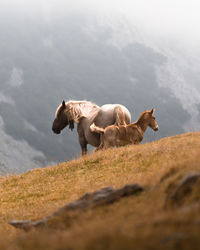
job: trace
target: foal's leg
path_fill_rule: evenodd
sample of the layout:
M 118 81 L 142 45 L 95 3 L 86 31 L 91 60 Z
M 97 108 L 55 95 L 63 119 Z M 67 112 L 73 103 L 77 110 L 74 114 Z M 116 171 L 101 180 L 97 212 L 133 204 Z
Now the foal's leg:
M 106 130 L 104 134 L 104 143 L 103 148 L 105 149 L 117 146 L 116 143 L 118 128 L 117 126 L 113 126 L 112 128 Z
M 111 138 L 110 136 L 106 137 L 106 135 L 104 141 L 103 149 L 107 149 L 113 147 L 117 146 L 116 145 L 116 142 L 114 137 L 113 139 L 111 135 Z
M 116 146 L 115 143 L 114 143 L 111 141 L 105 141 L 105 143 L 103 149 L 106 149 L 111 148 Z

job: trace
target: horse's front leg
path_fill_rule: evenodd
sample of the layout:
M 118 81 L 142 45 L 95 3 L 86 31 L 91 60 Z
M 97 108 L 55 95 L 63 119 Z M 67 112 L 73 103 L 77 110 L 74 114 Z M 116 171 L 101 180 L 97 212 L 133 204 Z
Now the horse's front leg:
M 88 144 L 86 139 L 85 138 L 83 131 L 78 127 L 78 131 L 79 143 L 81 147 L 82 152 L 82 156 L 87 154 L 87 144 Z
M 82 156 L 87 154 L 87 142 L 84 137 L 85 136 L 79 135 L 79 141 L 81 148 L 82 152 Z
M 82 156 L 87 155 L 87 144 L 82 145 L 81 143 L 82 155 Z

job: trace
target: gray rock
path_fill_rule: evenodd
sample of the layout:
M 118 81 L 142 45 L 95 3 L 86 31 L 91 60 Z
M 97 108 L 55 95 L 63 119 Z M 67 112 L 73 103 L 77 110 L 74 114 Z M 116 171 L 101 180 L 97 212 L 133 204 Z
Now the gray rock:
M 96 208 L 96 207 L 108 205 L 117 201 L 127 196 L 134 195 L 143 191 L 143 187 L 138 184 L 135 184 L 131 185 L 127 185 L 119 189 L 115 189 L 112 187 L 106 187 L 92 193 L 87 193 L 77 200 L 68 204 L 54 212 L 48 216 L 36 221 L 26 220 L 28 221 L 24 221 L 12 220 L 8 222 L 13 226 L 17 228 L 23 229 L 24 231 L 28 231 L 32 228 L 36 228 L 41 227 L 48 226 L 48 223 L 50 220 L 60 216 L 67 215 L 69 212 L 78 210 L 83 211 L 90 208 Z
M 192 173 L 192 174 L 185 176 L 176 187 L 172 193 L 167 196 L 164 207 L 166 208 L 172 206 L 180 206 L 184 203 L 185 197 L 187 197 L 192 191 L 197 182 L 200 178 L 200 173 Z

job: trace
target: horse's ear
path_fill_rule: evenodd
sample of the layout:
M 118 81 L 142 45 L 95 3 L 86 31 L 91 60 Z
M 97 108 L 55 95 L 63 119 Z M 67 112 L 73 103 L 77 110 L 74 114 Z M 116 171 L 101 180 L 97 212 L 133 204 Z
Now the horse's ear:
M 153 109 L 149 112 L 152 114 L 155 112 L 155 108 L 151 108 Z
M 63 99 L 62 106 L 63 107 L 65 107 L 65 101 Z

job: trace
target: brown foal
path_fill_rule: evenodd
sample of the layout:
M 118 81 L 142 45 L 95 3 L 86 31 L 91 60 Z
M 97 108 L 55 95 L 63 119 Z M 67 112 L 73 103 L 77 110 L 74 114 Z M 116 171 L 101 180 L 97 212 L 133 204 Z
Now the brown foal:
M 93 123 L 90 127 L 91 131 L 94 132 L 101 134 L 101 143 L 97 150 L 101 149 L 105 149 L 111 147 L 117 147 L 126 145 L 131 144 L 138 144 L 143 140 L 144 136 L 144 134 L 148 126 L 154 130 L 156 132 L 159 128 L 154 115 L 155 108 L 150 111 L 144 111 L 136 122 L 126 125 L 124 121 L 124 125 L 112 125 L 109 126 L 104 129 L 97 126 Z M 123 120 L 122 123 L 123 124 Z

